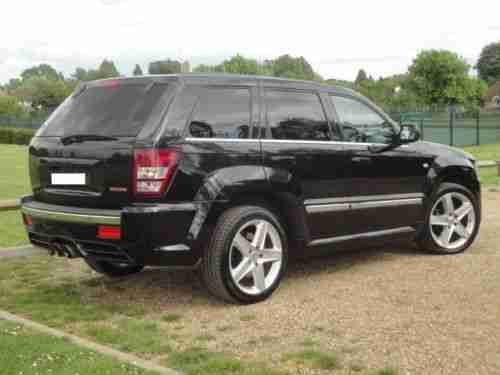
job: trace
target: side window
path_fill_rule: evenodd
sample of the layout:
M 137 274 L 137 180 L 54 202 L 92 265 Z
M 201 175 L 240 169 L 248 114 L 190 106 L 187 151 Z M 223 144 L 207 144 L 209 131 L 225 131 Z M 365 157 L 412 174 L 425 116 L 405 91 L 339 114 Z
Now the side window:
M 347 140 L 353 142 L 380 143 L 389 143 L 394 134 L 394 127 L 376 112 L 365 104 L 357 100 L 345 97 L 330 95 L 339 119 L 339 124 L 342 129 L 344 135 Z
M 208 88 L 201 91 L 197 105 L 189 126 L 188 132 L 191 137 L 202 138 L 248 138 L 250 130 L 250 107 L 251 105 L 249 89 L 243 88 Z
M 283 91 L 266 89 L 265 96 L 267 112 L 267 121 L 269 125 L 271 138 L 275 139 L 296 140 L 331 140 L 330 132 L 328 123 L 320 101 L 318 95 L 314 93 L 305 92 Z

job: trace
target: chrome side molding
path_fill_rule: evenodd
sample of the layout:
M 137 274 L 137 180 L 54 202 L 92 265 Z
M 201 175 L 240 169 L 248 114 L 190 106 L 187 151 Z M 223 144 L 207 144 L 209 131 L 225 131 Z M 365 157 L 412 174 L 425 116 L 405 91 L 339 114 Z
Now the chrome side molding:
M 341 236 L 326 238 L 317 239 L 310 242 L 307 246 L 310 247 L 323 245 L 352 240 L 359 239 L 366 239 L 383 236 L 390 235 L 409 233 L 415 232 L 415 229 L 411 227 L 401 227 L 399 228 L 368 232 L 357 234 Z
M 314 199 L 305 201 L 307 214 L 308 213 L 337 212 L 342 211 L 359 210 L 373 208 L 396 207 L 400 206 L 423 205 L 423 194 L 402 194 L 400 195 L 384 195 L 369 197 L 370 196 L 326 199 Z M 382 200 L 379 198 L 394 198 Z M 315 202 L 317 204 L 311 204 L 311 202 Z M 368 198 L 372 198 L 369 201 Z

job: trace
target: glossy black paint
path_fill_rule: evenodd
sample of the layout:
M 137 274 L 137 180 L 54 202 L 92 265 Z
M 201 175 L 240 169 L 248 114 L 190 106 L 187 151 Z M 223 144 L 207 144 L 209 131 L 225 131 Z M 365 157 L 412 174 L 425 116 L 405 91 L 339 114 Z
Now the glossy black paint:
M 338 119 L 328 94 L 339 94 L 352 97 L 364 102 L 397 127 L 384 113 L 366 99 L 348 89 L 309 82 L 269 78 L 222 75 L 179 75 L 144 79 L 168 80 L 169 89 L 164 98 L 165 109 L 155 114 L 154 121 L 147 124 L 136 138 L 121 138 L 115 141 L 91 141 L 64 146 L 58 137 L 35 137 L 30 146 L 30 171 L 34 200 L 41 203 L 60 205 L 62 212 L 69 207 L 115 209 L 121 211 L 123 239 L 119 241 L 96 240 L 96 226 L 37 220 L 28 229 L 30 235 L 105 246 L 115 246 L 137 263 L 157 265 L 195 264 L 201 255 L 201 248 L 205 240 L 203 233 L 215 222 L 217 215 L 232 204 L 262 202 L 274 208 L 282 217 L 293 245 L 300 248 L 314 240 L 403 227 L 411 227 L 416 230 L 405 237 L 414 236 L 423 222 L 427 198 L 444 178 L 462 180 L 479 197 L 480 189 L 472 157 L 457 149 L 426 142 L 416 142 L 381 153 L 375 153 L 365 144 L 347 142 L 337 126 Z M 332 141 L 283 141 L 268 139 L 264 130 L 267 126 L 264 87 L 299 90 L 319 94 L 332 135 Z M 250 139 L 192 139 L 185 133 L 198 99 L 196 94 L 205 87 L 234 87 L 247 87 L 251 94 L 250 123 Z M 168 190 L 161 199 L 136 198 L 131 195 L 133 150 L 145 147 L 167 147 L 177 149 L 181 156 L 175 176 Z M 417 205 L 370 208 L 361 210 L 308 213 L 306 208 L 309 201 L 321 199 L 352 199 L 358 197 L 397 196 L 403 194 L 423 194 L 423 204 Z M 86 172 L 90 182 L 82 189 L 66 187 L 56 189 L 50 185 L 50 172 Z M 189 246 L 188 251 L 157 251 L 161 248 L 179 244 Z M 121 192 L 112 191 L 111 187 L 123 188 Z M 192 204 L 192 208 L 185 209 L 184 203 Z

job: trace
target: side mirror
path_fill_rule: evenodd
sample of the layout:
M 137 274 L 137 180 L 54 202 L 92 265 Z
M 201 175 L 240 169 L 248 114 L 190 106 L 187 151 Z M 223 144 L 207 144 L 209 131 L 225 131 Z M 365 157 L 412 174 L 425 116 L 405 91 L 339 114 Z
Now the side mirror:
M 417 129 L 413 124 L 403 124 L 400 129 L 399 138 L 400 143 L 409 143 L 418 141 L 420 138 L 420 133 Z

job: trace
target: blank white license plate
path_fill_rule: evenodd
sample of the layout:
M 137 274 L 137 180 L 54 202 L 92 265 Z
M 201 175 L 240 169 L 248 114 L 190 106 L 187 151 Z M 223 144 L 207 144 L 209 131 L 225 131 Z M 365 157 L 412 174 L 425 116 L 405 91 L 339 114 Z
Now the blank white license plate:
M 52 173 L 51 176 L 51 184 L 54 185 L 85 185 L 86 183 L 86 177 L 85 173 Z

